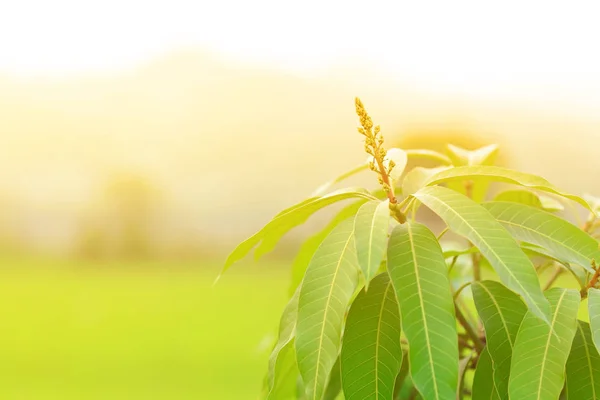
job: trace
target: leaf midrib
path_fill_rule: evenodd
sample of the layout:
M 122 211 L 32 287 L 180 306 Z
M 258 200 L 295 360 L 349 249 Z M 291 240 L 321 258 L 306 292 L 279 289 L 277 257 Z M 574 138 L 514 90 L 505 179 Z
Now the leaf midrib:
M 550 342 L 553 335 L 555 322 L 558 317 L 562 301 L 567 293 L 567 290 L 563 290 L 563 291 L 557 303 L 555 310 L 554 316 L 553 316 L 544 352 L 544 356 L 542 361 L 540 381 L 538 387 L 537 396 L 537 400 L 540 400 L 542 385 L 544 381 L 545 371 L 545 367 L 548 354 L 548 350 L 550 346 Z
M 332 295 L 334 286 L 334 282 L 336 281 L 342 261 L 347 250 L 348 245 L 355 235 L 350 234 L 343 248 L 335 270 L 333 278 L 331 282 L 330 287 L 323 318 L 321 331 L 319 339 L 319 348 L 317 354 L 317 358 L 315 374 L 314 373 L 313 399 L 316 400 L 316 392 L 318 381 L 318 375 L 320 367 L 320 363 L 324 332 L 326 325 L 327 315 L 329 310 L 330 302 Z
M 424 305 L 420 280 L 418 268 L 418 263 L 416 258 L 416 254 L 411 226 L 407 223 L 407 230 L 409 237 L 414 268 L 415 272 L 419 298 L 421 304 L 420 308 L 423 320 L 425 336 L 427 346 L 426 346 L 429 359 L 429 364 L 431 369 L 432 375 L 432 380 L 434 388 L 435 398 L 439 400 L 439 396 L 435 371 L 434 367 L 433 358 L 431 352 L 431 347 L 428 328 L 427 323 L 425 316 Z
M 523 296 L 526 296 L 533 300 L 529 295 L 528 293 L 523 287 L 519 281 L 508 267 L 489 244 L 483 238 L 472 225 L 467 222 L 462 216 L 455 211 L 445 202 L 431 195 L 425 194 L 427 196 L 445 206 L 447 210 L 451 212 L 465 223 L 474 233 L 481 240 L 486 244 L 489 250 L 495 257 L 504 267 L 508 274 L 512 277 L 514 282 L 518 285 L 523 292 Z M 533 308 L 536 308 L 541 315 L 545 315 L 544 314 L 534 301 L 532 301 Z M 494 216 L 489 215 L 494 219 Z
M 515 346 L 510 335 L 506 321 L 499 305 L 495 298 L 491 292 L 485 285 L 481 284 L 479 286 L 483 288 L 488 294 L 491 300 L 498 311 L 498 313 L 500 316 L 505 332 L 506 332 L 511 349 Z
M 590 353 L 588 347 L 588 342 L 586 338 L 585 333 L 581 327 L 581 323 L 578 323 L 577 326 L 578 330 L 582 337 L 584 343 L 584 347 L 586 355 L 587 364 L 590 374 L 591 385 L 592 389 L 593 397 L 594 400 L 597 398 L 596 395 L 594 377 L 592 366 L 592 361 L 590 355 Z
M 381 332 L 381 324 L 383 317 L 383 312 L 386 304 L 388 292 L 392 284 L 390 279 L 384 291 L 383 296 L 382 304 L 380 309 L 379 316 L 377 331 L 376 343 L 375 352 L 375 388 L 376 400 L 380 399 L 379 398 L 379 391 L 378 387 L 379 379 L 378 371 L 379 361 L 379 351 Z

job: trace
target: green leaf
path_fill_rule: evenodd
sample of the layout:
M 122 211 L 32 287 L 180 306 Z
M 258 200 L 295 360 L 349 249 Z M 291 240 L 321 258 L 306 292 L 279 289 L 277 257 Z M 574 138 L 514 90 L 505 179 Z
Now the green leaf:
M 320 196 L 327 192 L 332 186 L 342 181 L 363 171 L 368 170 L 368 162 L 359 165 L 352 169 L 323 184 L 316 189 L 311 196 Z
M 580 299 L 579 291 L 571 289 L 554 288 L 546 291 L 546 296 L 550 302 L 553 314 L 550 327 L 529 311 L 524 318 L 516 338 L 513 353 L 509 383 L 509 394 L 511 399 L 527 400 L 558 399 L 564 384 L 565 374 L 565 368 L 577 326 L 577 315 Z
M 409 344 L 409 354 L 411 374 L 414 384 L 425 399 L 450 399 L 455 397 L 458 383 L 458 343 L 453 300 L 447 273 L 447 267 L 440 247 L 433 233 L 424 225 L 417 223 L 407 223 L 395 227 L 389 241 L 387 267 L 399 303 L 403 330 Z
M 447 250 L 443 252 L 444 257 L 445 259 L 449 258 L 456 257 L 463 255 L 479 253 L 479 249 L 477 247 L 473 246 L 466 249 L 460 250 Z
M 298 366 L 306 388 L 308 400 L 321 400 L 331 370 L 338 357 L 345 312 L 357 284 L 359 270 L 353 234 L 353 220 L 350 218 L 339 224 L 327 237 L 319 247 L 310 262 L 300 289 L 296 335 L 296 347 Z
M 409 158 L 424 158 L 433 160 L 441 162 L 442 164 L 449 165 L 453 164 L 450 158 L 443 154 L 432 150 L 426 149 L 404 149 Z
M 503 191 L 495 196 L 494 201 L 514 202 L 532 206 L 538 208 L 542 209 L 542 203 L 540 199 L 537 194 L 531 191 L 522 189 L 516 189 L 512 190 Z
M 480 251 L 493 267 L 504 284 L 510 289 L 522 296 L 530 309 L 541 318 L 548 322 L 550 321 L 550 307 L 542 292 L 534 267 L 530 260 L 523 252 L 518 244 L 503 227 L 486 209 L 465 196 L 446 188 L 440 187 L 428 187 L 420 190 L 414 196 L 441 217 L 454 232 L 469 239 Z
M 348 316 L 343 341 L 341 355 L 341 368 L 344 393 L 346 400 L 392 400 L 395 380 L 402 363 L 402 351 L 400 345 L 400 317 L 395 293 L 387 273 L 383 273 L 373 279 L 370 290 L 362 290 L 351 306 Z
M 354 229 L 355 241 L 358 259 L 361 270 L 365 280 L 365 285 L 367 289 L 370 281 L 376 274 L 385 255 L 387 242 L 390 216 L 389 205 L 388 201 L 371 201 L 364 204 L 358 211 L 355 218 Z
M 393 185 L 400 177 L 404 171 L 407 163 L 408 159 L 407 153 L 403 150 L 398 148 L 391 148 L 387 150 L 386 155 L 383 161 L 383 164 L 387 171 L 389 171 L 389 176 Z M 390 162 L 394 162 L 394 167 L 390 169 Z
M 240 244 L 228 257 L 221 273 L 224 273 L 232 264 L 246 256 L 254 247 L 258 246 L 255 253 L 255 257 L 258 258 L 272 250 L 283 236 L 291 229 L 303 223 L 313 214 L 319 210 L 327 206 L 340 201 L 353 198 L 360 198 L 368 200 L 376 200 L 377 198 L 370 194 L 367 190 L 360 188 L 349 188 L 339 190 L 320 197 L 315 197 L 304 201 L 281 212 L 258 232 Z
M 521 189 L 514 189 L 501 192 L 493 200 L 497 202 L 514 202 L 534 207 L 548 211 L 559 211 L 564 210 L 564 206 L 559 202 L 551 197 L 542 195 L 529 190 Z
M 446 166 L 431 168 L 420 167 L 416 167 L 409 171 L 404 178 L 402 184 L 402 194 L 405 196 L 409 196 L 416 192 L 423 187 L 425 187 L 430 178 L 440 172 L 448 169 L 452 167 Z
M 500 399 L 508 399 L 508 384 L 514 343 L 521 323 L 527 311 L 526 306 L 519 297 L 500 283 L 492 281 L 475 282 L 471 285 L 475 305 L 485 327 L 487 343 L 487 349 L 491 357 L 494 368 L 494 384 Z
M 455 166 L 494 165 L 498 150 L 498 145 L 489 145 L 472 151 L 448 144 L 448 153 Z M 484 199 L 489 187 L 489 181 L 480 180 L 474 183 L 469 181 L 469 189 L 467 189 L 466 182 L 449 182 L 447 187 L 467 196 L 478 202 Z
M 324 394 L 322 400 L 335 400 L 339 398 L 342 390 L 341 371 L 341 363 L 340 358 L 338 358 L 332 369 L 326 389 Z
M 588 323 L 582 321 L 578 321 L 577 329 L 566 366 L 566 396 L 567 400 L 577 400 L 586 399 L 595 400 L 600 399 L 600 355 L 593 343 L 590 327 Z
M 288 400 L 296 399 L 296 397 L 298 370 L 294 345 L 294 338 L 279 350 L 273 371 L 275 379 L 266 399 L 269 400 Z
M 582 196 L 591 206 L 594 214 L 600 214 L 600 197 L 594 196 L 588 193 L 586 193 Z
M 493 366 L 491 358 L 486 346 L 481 354 L 478 361 L 473 380 L 472 395 L 472 400 L 496 400 L 498 397 L 495 391 L 493 377 Z
M 510 183 L 559 195 L 563 197 L 574 201 L 582 205 L 589 210 L 591 210 L 590 205 L 580 197 L 563 192 L 556 188 L 546 180 L 538 176 L 495 166 L 462 166 L 439 172 L 428 181 L 428 186 L 431 186 L 446 182 L 469 179 L 486 179 Z
M 450 144 L 447 145 L 449 157 L 454 165 L 459 166 L 491 165 L 494 163 L 498 152 L 498 146 L 494 144 L 485 146 L 475 150 L 469 150 Z
M 318 187 L 313 194 L 313 196 L 319 196 L 325 193 L 334 185 L 344 180 L 361 172 L 369 169 L 368 161 L 372 160 L 370 156 L 367 161 L 325 183 Z M 438 152 L 426 149 L 410 149 L 402 151 L 405 153 L 408 158 L 425 158 L 435 160 L 448 165 L 452 164 L 451 160 L 446 156 Z M 402 168 L 403 171 L 407 162 L 403 162 L 404 166 Z M 395 163 L 398 165 L 399 160 L 395 159 Z
M 317 249 L 322 242 L 337 225 L 344 220 L 355 215 L 361 207 L 366 201 L 365 199 L 361 199 L 345 207 L 335 215 L 333 219 L 320 231 L 306 240 L 301 246 L 292 264 L 292 275 L 289 292 L 291 295 L 301 283 L 309 263 Z
M 298 306 L 299 290 L 298 288 L 286 306 L 280 320 L 278 340 L 269 358 L 268 387 L 270 391 L 270 396 L 279 396 L 283 393 L 295 393 L 295 389 L 297 373 L 290 375 L 290 369 L 293 368 L 297 372 L 295 353 L 293 347 L 288 345 L 292 342 L 295 334 Z M 288 388 L 292 392 L 287 392 Z M 290 354 L 290 346 L 292 355 Z
M 552 251 L 543 247 L 533 244 L 525 242 L 521 242 L 521 247 L 525 253 L 529 256 L 533 256 L 542 257 L 552 260 L 559 264 L 563 266 L 572 273 L 582 287 L 586 285 L 587 273 L 585 269 L 576 265 L 572 267 L 567 261 L 559 259 Z
M 597 241 L 585 232 L 569 222 L 553 214 L 528 205 L 506 202 L 490 202 L 482 204 L 517 240 L 535 244 L 548 250 L 557 258 L 572 264 L 578 265 L 593 273 L 591 266 L 591 259 L 600 260 L 600 254 Z
M 590 288 L 588 291 L 588 309 L 591 329 L 592 333 L 593 341 L 599 352 L 600 350 L 600 290 L 595 288 Z

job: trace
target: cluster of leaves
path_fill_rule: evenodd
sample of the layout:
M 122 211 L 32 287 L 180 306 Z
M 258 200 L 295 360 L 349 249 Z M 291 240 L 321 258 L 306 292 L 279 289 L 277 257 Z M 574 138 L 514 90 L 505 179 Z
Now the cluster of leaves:
M 266 226 L 238 246 L 226 260 L 225 270 L 254 249 L 257 258 L 273 249 L 282 236 L 322 208 L 341 201 L 350 201 L 322 231 L 305 241 L 293 265 L 290 299 L 281 318 L 279 336 L 270 358 L 265 394 L 266 399 L 354 400 L 437 399 L 558 399 L 561 394 L 568 399 L 600 399 L 600 290 L 596 289 L 599 272 L 594 260 L 600 260 L 600 251 L 597 239 L 599 200 L 564 193 L 540 177 L 492 165 L 498 149 L 493 145 L 471 151 L 449 145 L 447 155 L 426 150 L 383 149 L 383 139 L 358 99 L 357 108 L 369 158 L 366 163 L 320 187 L 314 196 L 277 214 Z M 383 190 L 352 188 L 330 191 L 331 186 L 361 171 L 371 169 L 377 173 Z M 421 204 L 437 214 L 447 227 L 437 236 L 418 219 Z M 590 216 L 580 228 L 557 214 L 576 202 L 587 209 Z M 407 159 L 423 157 L 437 160 L 441 166 L 434 168 L 416 167 L 406 172 Z M 489 199 L 491 182 L 509 183 L 512 187 Z M 461 239 L 462 247 L 453 246 L 446 231 Z M 589 310 L 589 323 L 578 319 L 578 312 Z

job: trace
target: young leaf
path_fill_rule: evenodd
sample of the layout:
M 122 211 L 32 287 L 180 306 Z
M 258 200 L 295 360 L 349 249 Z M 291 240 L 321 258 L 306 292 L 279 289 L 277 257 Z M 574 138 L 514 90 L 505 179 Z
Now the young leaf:
M 415 197 L 441 217 L 453 231 L 469 239 L 481 252 L 491 264 L 504 284 L 510 289 L 522 296 L 531 311 L 549 323 L 550 319 L 550 307 L 540 288 L 538 279 L 532 263 L 509 233 L 493 217 L 487 210 L 465 196 L 446 188 L 440 187 L 427 187 L 414 194 Z
M 387 267 L 399 303 L 403 330 L 409 343 L 409 354 L 411 375 L 414 383 L 424 399 L 451 399 L 456 395 L 458 380 L 458 343 L 453 300 L 447 273 L 447 267 L 440 247 L 434 234 L 424 225 L 417 223 L 407 223 L 395 227 L 389 241 Z
M 223 268 L 221 274 L 225 272 L 232 264 L 246 256 L 252 249 L 258 245 L 254 256 L 258 258 L 273 249 L 279 241 L 283 235 L 293 228 L 303 223 L 313 214 L 317 211 L 327 206 L 340 201 L 353 198 L 360 198 L 368 200 L 376 200 L 377 198 L 373 196 L 367 191 L 361 188 L 349 188 L 336 191 L 320 197 L 315 197 L 302 202 L 281 212 L 258 232 L 243 242 L 229 255 Z
M 597 241 L 585 232 L 569 222 L 548 212 L 523 204 L 507 202 L 490 202 L 481 204 L 518 240 L 534 244 L 548 250 L 557 258 L 572 264 L 576 264 L 593 273 L 591 266 L 591 259 L 600 260 L 600 252 Z
M 493 165 L 495 161 L 498 151 L 498 145 L 489 145 L 472 151 L 453 145 L 447 144 L 448 153 L 455 166 Z M 449 182 L 448 187 L 453 190 L 466 195 L 477 202 L 482 201 L 486 194 L 490 183 L 484 180 L 480 180 L 472 185 L 469 190 L 462 182 Z
M 387 152 L 384 161 L 384 165 L 387 170 L 390 171 L 390 162 L 394 162 L 394 166 L 389 174 L 392 184 L 396 182 L 400 177 L 404 171 L 407 163 L 408 159 L 407 153 L 403 150 L 398 148 L 390 148 Z
M 509 382 L 509 394 L 511 399 L 527 400 L 558 399 L 563 388 L 565 367 L 577 326 L 577 313 L 580 300 L 580 296 L 578 291 L 571 289 L 554 288 L 546 291 L 546 295 L 551 305 L 553 314 L 550 327 L 529 311 L 522 322 L 517 335 L 514 347 Z
M 365 199 L 361 199 L 345 207 L 335 215 L 328 225 L 319 232 L 306 240 L 301 246 L 292 264 L 292 275 L 289 292 L 291 295 L 296 290 L 303 278 L 310 261 L 318 247 L 329 234 L 339 223 L 348 218 L 354 216 L 366 201 Z
M 472 400 L 495 400 L 499 398 L 495 390 L 493 374 L 493 366 L 491 358 L 486 346 L 481 354 L 478 361 L 473 380 L 472 393 Z
M 567 400 L 575 400 L 586 399 L 595 400 L 600 399 L 600 355 L 593 343 L 590 327 L 588 323 L 582 321 L 578 321 L 577 329 L 568 360 L 566 366 L 566 396 Z
M 550 211 L 559 211 L 564 209 L 564 206 L 556 200 L 548 196 L 544 196 L 528 190 L 522 189 L 515 189 L 501 192 L 494 199 L 495 202 L 515 202 Z
M 510 190 L 504 191 L 496 195 L 493 201 L 498 202 L 512 202 L 519 203 L 531 206 L 542 209 L 542 203 L 540 199 L 537 194 L 531 191 L 522 189 L 514 189 Z
M 402 363 L 402 351 L 400 345 L 400 318 L 395 293 L 387 273 L 383 273 L 374 278 L 368 291 L 363 290 L 354 301 L 349 312 L 345 329 L 341 353 L 341 363 L 342 381 L 346 400 L 392 400 L 395 380 Z
M 428 168 L 420 167 L 416 167 L 409 171 L 404 178 L 402 184 L 402 193 L 405 197 L 413 194 L 426 185 L 428 180 L 433 176 L 442 171 L 450 168 L 452 168 L 448 166 L 440 166 L 442 167 Z
M 370 280 L 375 276 L 385 255 L 388 236 L 388 231 L 390 216 L 389 204 L 388 201 L 371 201 L 364 204 L 358 211 L 355 218 L 354 231 L 356 248 L 359 264 L 365 280 L 366 289 L 368 289 Z
M 409 157 L 418 158 L 424 158 L 433 160 L 438 161 L 446 165 L 451 165 L 452 163 L 449 157 L 439 152 L 427 149 L 406 149 L 405 151 Z
M 493 165 L 498 152 L 498 145 L 493 144 L 485 146 L 475 150 L 469 150 L 450 144 L 447 145 L 449 157 L 455 166 Z
M 439 172 L 428 181 L 428 186 L 436 185 L 441 183 L 469 179 L 486 179 L 515 184 L 534 189 L 556 194 L 579 203 L 589 210 L 591 210 L 590 205 L 580 197 L 563 192 L 556 188 L 546 180 L 538 176 L 495 166 L 462 166 Z
M 588 309 L 593 341 L 599 352 L 600 350 L 600 290 L 595 288 L 590 288 L 588 291 Z
M 322 397 L 331 370 L 338 356 L 345 312 L 349 302 L 354 293 L 358 278 L 358 263 L 355 249 L 353 231 L 353 220 L 350 218 L 339 224 L 327 237 L 319 247 L 310 262 L 300 290 L 296 334 L 296 347 L 298 366 L 306 388 L 306 392 L 309 400 L 317 400 Z
M 471 287 L 476 308 L 483 322 L 486 331 L 487 349 L 492 360 L 494 368 L 493 379 L 499 399 L 508 399 L 508 384 L 514 343 L 521 323 L 527 311 L 526 306 L 519 297 L 500 283 L 492 281 L 473 282 Z

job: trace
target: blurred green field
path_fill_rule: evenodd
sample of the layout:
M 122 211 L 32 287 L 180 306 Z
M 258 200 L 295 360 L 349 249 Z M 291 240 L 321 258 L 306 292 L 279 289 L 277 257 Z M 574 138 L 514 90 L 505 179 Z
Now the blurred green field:
M 270 343 L 269 336 L 275 333 L 279 315 L 286 301 L 288 271 L 275 265 L 237 266 L 214 287 L 210 287 L 218 269 L 216 262 L 210 265 L 186 264 L 177 265 L 153 263 L 149 265 L 117 264 L 80 265 L 70 262 L 22 261 L 2 261 L 0 275 L 0 399 L 79 399 L 255 399 L 259 393 L 261 380 L 264 375 Z

